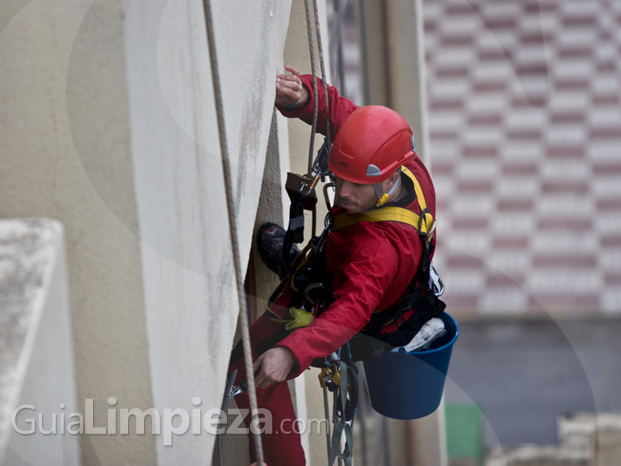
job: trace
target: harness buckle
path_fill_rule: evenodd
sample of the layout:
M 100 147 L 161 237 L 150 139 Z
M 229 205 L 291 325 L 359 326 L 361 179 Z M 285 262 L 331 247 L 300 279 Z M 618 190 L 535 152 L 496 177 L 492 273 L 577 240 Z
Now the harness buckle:
M 431 226 L 427 232 L 422 234 L 422 236 L 424 236 L 426 242 L 429 243 L 431 240 L 437 226 L 437 220 L 433 220 Z M 426 214 L 422 213 L 420 218 L 422 223 L 423 216 Z M 419 228 L 419 232 L 421 231 Z

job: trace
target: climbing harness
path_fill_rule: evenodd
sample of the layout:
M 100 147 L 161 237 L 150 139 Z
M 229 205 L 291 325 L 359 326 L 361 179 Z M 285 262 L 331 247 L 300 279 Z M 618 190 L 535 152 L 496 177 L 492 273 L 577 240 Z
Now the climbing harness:
M 403 166 L 402 176 L 409 181 L 418 201 L 420 213 L 396 206 L 385 206 L 354 215 L 339 214 L 327 217 L 323 233 L 318 237 L 313 237 L 289 266 L 287 274 L 267 301 L 266 312 L 271 320 L 281 324 L 280 330 L 265 345 L 265 349 L 274 345 L 295 329 L 308 325 L 329 306 L 331 299 L 325 285 L 325 241 L 329 233 L 344 229 L 363 221 L 404 223 L 416 229 L 421 239 L 422 249 L 421 265 L 410 285 L 411 290 L 403 301 L 393 308 L 374 313 L 368 326 L 350 342 L 325 359 L 315 360 L 311 366 L 320 368 L 319 381 L 323 390 L 326 419 L 332 418 L 332 431 L 326 430 L 329 464 L 333 464 L 336 459 L 347 465 L 351 464 L 353 445 L 352 427 L 358 398 L 358 373 L 353 361 L 371 357 L 377 357 L 393 347 L 408 343 L 399 341 L 382 342 L 381 330 L 395 321 L 400 325 L 407 322 L 410 328 L 419 329 L 428 321 L 442 313 L 445 306 L 438 298 L 443 285 L 431 263 L 436 222 L 427 207 L 422 188 L 411 171 Z M 333 408 L 330 414 L 328 399 L 329 392 L 333 392 Z M 413 309 L 417 310 L 406 319 L 401 320 L 405 313 Z M 407 342 L 414 336 L 407 332 Z M 283 257 L 289 254 L 287 249 Z
M 333 217 L 333 230 L 338 231 L 363 221 L 372 222 L 398 222 L 408 224 L 417 230 L 423 247 L 420 266 L 411 283 L 405 299 L 400 303 L 392 308 L 374 312 L 369 323 L 361 332 L 365 335 L 383 339 L 382 330 L 389 325 L 395 323 L 400 327 L 406 323 L 409 327 L 409 333 L 414 333 L 418 330 L 430 319 L 439 316 L 444 310 L 446 306 L 439 298 L 444 290 L 444 286 L 431 261 L 434 246 L 433 239 L 437 223 L 428 209 L 420 183 L 409 169 L 402 167 L 402 173 L 412 182 L 421 213 L 418 214 L 402 207 L 386 206 L 374 209 L 355 215 L 340 214 Z M 401 340 L 386 341 L 394 346 L 400 346 L 407 343 Z M 411 314 L 406 319 L 407 312 Z M 411 309 L 417 310 L 412 314 Z

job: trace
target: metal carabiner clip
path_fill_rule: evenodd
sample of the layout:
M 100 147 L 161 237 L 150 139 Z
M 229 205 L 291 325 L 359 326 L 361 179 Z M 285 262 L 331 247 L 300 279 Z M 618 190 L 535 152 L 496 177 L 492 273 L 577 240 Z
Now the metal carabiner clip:
M 436 297 L 441 297 L 445 290 L 445 287 L 442 280 L 437 271 L 435 267 L 432 262 L 430 268 L 430 272 L 429 279 L 431 283 L 430 284 Z
M 305 297 L 307 301 L 311 303 L 313 307 L 316 305 L 316 301 L 311 296 L 312 291 L 325 288 L 323 284 L 321 283 L 312 283 L 308 285 L 307 285 L 305 289 L 304 290 L 304 297 Z

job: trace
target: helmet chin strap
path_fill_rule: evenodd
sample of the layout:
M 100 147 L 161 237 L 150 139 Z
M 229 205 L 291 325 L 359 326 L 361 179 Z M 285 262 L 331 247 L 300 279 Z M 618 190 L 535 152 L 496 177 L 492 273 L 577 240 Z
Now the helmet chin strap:
M 382 183 L 376 183 L 372 185 L 378 198 L 376 205 L 376 207 L 380 207 L 386 203 L 389 199 L 391 195 L 395 192 L 400 185 L 401 181 L 399 176 L 396 181 L 387 193 L 383 193 L 383 188 Z

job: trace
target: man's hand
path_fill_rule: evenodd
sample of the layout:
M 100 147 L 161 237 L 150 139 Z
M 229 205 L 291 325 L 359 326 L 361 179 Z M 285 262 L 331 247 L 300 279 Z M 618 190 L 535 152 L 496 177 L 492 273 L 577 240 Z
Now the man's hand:
M 294 67 L 288 65 L 284 68 L 292 74 L 278 74 L 276 81 L 276 93 L 275 104 L 286 108 L 303 107 L 308 101 L 310 96 L 307 90 L 302 83 L 299 77 L 300 72 Z
M 277 383 L 286 380 L 292 369 L 296 361 L 292 352 L 287 347 L 275 347 L 263 353 L 254 363 L 255 384 L 258 388 L 265 389 L 269 387 L 272 383 Z

